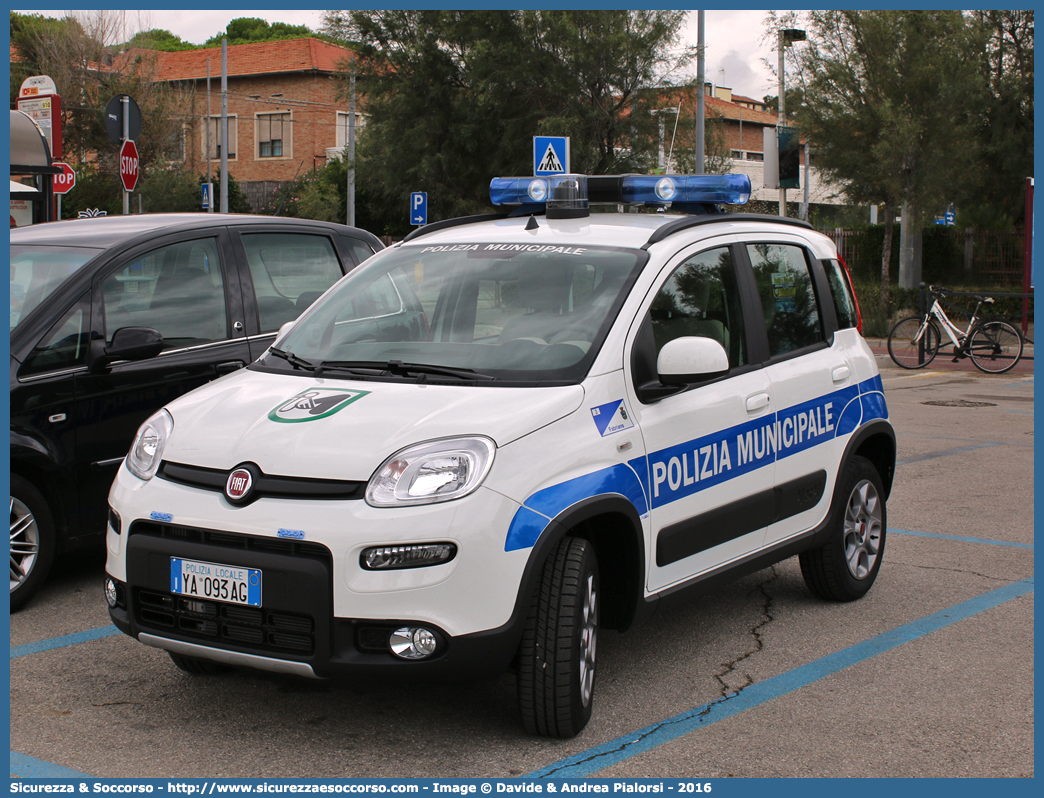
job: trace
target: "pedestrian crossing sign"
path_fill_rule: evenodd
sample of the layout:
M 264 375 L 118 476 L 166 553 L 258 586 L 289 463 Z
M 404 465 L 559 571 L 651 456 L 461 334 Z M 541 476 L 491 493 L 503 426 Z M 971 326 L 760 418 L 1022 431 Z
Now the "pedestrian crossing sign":
M 559 137 L 535 136 L 533 149 L 534 153 L 534 175 L 538 176 L 542 175 L 563 174 L 569 173 L 569 137 Z

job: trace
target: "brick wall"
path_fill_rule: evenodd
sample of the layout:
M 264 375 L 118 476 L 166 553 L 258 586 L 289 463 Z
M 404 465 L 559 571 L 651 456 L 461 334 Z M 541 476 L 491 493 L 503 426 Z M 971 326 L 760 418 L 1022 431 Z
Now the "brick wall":
M 236 159 L 229 159 L 229 173 L 239 182 L 288 181 L 326 163 L 328 150 L 337 144 L 337 111 L 348 112 L 348 103 L 337 99 L 337 92 L 343 82 L 325 74 L 310 73 L 296 74 L 286 74 L 244 78 L 230 77 L 228 81 L 228 115 L 237 119 Z M 284 132 L 283 156 L 260 158 L 257 145 L 257 114 L 289 113 L 291 133 L 289 142 Z M 207 114 L 206 81 L 198 81 L 190 92 L 194 121 L 188 159 L 201 174 L 206 172 L 203 121 Z M 221 116 L 220 77 L 211 79 L 210 107 L 212 116 Z M 211 162 L 211 173 L 216 175 L 221 162 L 216 159 Z

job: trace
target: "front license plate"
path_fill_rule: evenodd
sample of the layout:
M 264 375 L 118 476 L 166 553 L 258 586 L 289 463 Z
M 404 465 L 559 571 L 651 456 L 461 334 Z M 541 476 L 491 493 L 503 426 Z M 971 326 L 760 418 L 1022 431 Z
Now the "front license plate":
M 183 559 L 171 557 L 171 592 L 178 595 L 190 596 L 223 602 L 261 607 L 261 570 Z

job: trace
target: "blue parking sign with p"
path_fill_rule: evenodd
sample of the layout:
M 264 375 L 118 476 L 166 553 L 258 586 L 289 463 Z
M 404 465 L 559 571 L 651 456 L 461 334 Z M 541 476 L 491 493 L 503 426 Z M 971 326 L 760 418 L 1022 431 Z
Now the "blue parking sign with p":
M 410 223 L 414 225 L 423 225 L 427 224 L 427 196 L 426 192 L 412 192 L 410 202 Z

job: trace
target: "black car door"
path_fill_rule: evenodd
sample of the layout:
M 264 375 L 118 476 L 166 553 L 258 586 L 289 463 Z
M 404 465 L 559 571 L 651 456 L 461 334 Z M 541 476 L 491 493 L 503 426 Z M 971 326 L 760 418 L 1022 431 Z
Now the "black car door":
M 103 529 L 108 489 L 138 427 L 145 419 L 178 396 L 249 363 L 249 346 L 244 332 L 241 288 L 225 228 L 182 234 L 137 247 L 98 272 L 92 284 L 92 321 L 95 351 L 112 341 L 113 332 L 122 327 L 152 327 L 164 337 L 163 352 L 146 360 L 119 362 L 76 375 L 76 434 L 78 479 L 82 492 L 80 527 L 85 530 Z
M 323 228 L 272 224 L 231 229 L 233 246 L 239 260 L 251 357 L 256 359 L 272 344 L 279 329 L 283 324 L 294 320 L 324 292 L 357 264 L 361 254 L 372 255 L 372 250 L 360 241 L 349 239 Z

